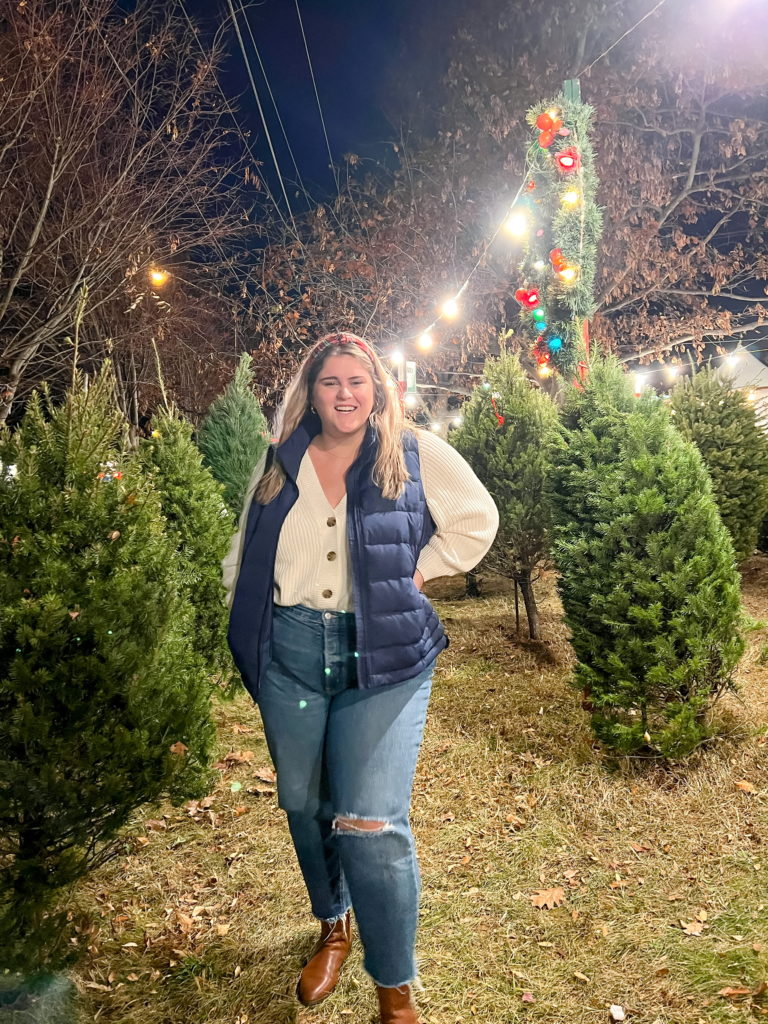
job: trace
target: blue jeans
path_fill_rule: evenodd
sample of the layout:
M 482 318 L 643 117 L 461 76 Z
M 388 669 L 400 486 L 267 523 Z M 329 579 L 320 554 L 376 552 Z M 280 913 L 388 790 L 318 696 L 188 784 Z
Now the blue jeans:
M 335 921 L 353 907 L 365 953 L 365 968 L 378 985 L 392 987 L 410 983 L 416 976 L 415 945 L 420 887 L 420 879 L 409 815 L 413 778 L 423 733 L 432 680 L 432 666 L 408 682 L 372 690 L 356 688 L 355 622 L 353 613 L 316 611 L 302 606 L 274 607 L 273 654 L 260 688 L 258 702 L 269 750 L 277 772 L 278 803 L 285 812 L 314 915 L 324 921 Z M 354 821 L 381 822 L 384 827 L 374 830 L 354 826 Z

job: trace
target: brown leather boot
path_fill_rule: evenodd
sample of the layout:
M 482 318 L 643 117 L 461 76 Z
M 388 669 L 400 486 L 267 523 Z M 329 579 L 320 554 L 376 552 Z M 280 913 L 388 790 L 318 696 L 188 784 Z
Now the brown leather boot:
M 344 917 L 332 924 L 323 921 L 320 940 L 314 954 L 302 970 L 297 987 L 297 997 L 302 1004 L 308 1007 L 315 1006 L 331 994 L 338 982 L 342 965 L 350 952 L 351 942 L 351 927 L 349 911 Z
M 420 1024 L 418 1015 L 412 999 L 410 986 L 406 985 L 396 988 L 381 987 L 377 985 L 376 988 L 379 1002 L 380 1016 L 380 1024 Z

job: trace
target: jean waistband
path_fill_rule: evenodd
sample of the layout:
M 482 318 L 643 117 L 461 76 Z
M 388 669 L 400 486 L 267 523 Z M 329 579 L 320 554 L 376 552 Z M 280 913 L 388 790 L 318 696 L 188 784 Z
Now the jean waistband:
M 302 622 L 308 625 L 318 625 L 335 620 L 340 623 L 349 624 L 353 623 L 355 617 L 354 612 L 323 610 L 314 609 L 301 605 L 285 606 L 274 604 L 274 615 L 284 615 L 296 621 Z

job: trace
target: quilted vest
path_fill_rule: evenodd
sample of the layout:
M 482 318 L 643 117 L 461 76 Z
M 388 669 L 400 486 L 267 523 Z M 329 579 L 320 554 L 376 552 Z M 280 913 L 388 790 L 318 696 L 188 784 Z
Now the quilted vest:
M 417 440 L 411 432 L 404 435 L 404 452 L 409 478 L 399 499 L 385 499 L 371 477 L 378 447 L 375 432 L 369 427 L 357 458 L 347 473 L 347 528 L 353 579 L 357 640 L 357 686 L 368 689 L 408 681 L 429 666 L 448 642 L 435 610 L 413 582 L 418 556 L 436 529 L 427 507 L 421 479 Z M 301 461 L 312 438 L 320 431 L 319 419 L 309 412 L 294 433 L 272 453 L 286 472 L 286 481 L 279 495 L 265 507 L 253 500 L 246 522 L 240 569 L 231 607 L 228 638 L 233 657 L 247 689 L 255 699 L 271 654 L 274 571 L 278 540 L 284 520 L 299 495 L 296 479 Z

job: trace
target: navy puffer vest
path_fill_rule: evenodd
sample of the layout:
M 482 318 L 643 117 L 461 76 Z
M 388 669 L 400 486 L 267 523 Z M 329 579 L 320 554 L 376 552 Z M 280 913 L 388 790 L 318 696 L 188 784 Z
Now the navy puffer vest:
M 416 588 L 413 579 L 419 554 L 436 529 L 428 510 L 421 480 L 417 439 L 409 432 L 404 437 L 404 449 L 409 478 L 399 499 L 385 499 L 371 478 L 378 447 L 375 433 L 369 428 L 357 459 L 347 473 L 347 523 L 355 605 L 358 655 L 358 687 L 369 689 L 410 680 L 431 664 L 448 642 L 442 626 L 428 599 Z M 230 613 L 229 642 L 236 664 L 251 695 L 256 699 L 261 679 L 271 657 L 273 586 L 277 545 L 283 522 L 298 496 L 296 479 L 301 461 L 312 438 L 320 431 L 318 417 L 308 414 L 293 434 L 272 453 L 286 472 L 286 482 L 280 494 L 266 507 L 253 500 L 245 528 L 241 564 Z

